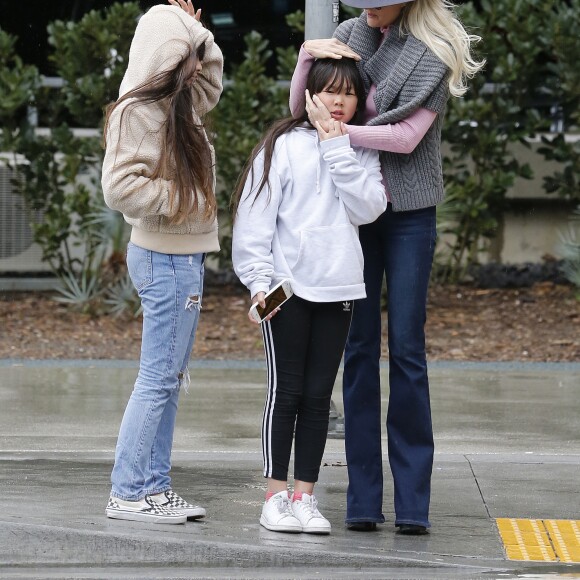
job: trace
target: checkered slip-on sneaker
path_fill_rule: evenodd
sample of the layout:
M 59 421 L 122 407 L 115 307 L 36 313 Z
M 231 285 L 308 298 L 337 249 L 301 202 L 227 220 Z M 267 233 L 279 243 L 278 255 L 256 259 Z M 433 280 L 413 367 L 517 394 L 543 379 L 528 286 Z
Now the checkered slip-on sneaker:
M 142 521 L 151 523 L 176 524 L 182 524 L 186 522 L 187 518 L 186 514 L 182 511 L 173 510 L 157 504 L 146 497 L 139 501 L 126 501 L 114 497 L 110 497 L 106 510 L 106 514 L 108 518 L 136 521 Z
M 202 507 L 198 505 L 194 505 L 189 503 L 181 497 L 171 490 L 167 490 L 158 494 L 148 496 L 149 499 L 158 505 L 166 508 L 179 511 L 184 512 L 189 520 L 193 520 L 205 517 L 206 515 L 206 510 Z

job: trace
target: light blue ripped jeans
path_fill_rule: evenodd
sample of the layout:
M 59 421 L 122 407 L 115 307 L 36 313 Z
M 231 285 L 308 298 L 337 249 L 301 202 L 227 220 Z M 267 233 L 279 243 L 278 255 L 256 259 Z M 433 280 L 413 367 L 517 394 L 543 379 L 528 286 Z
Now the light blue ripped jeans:
M 193 345 L 201 307 L 205 254 L 179 255 L 154 252 L 129 243 L 127 253 L 127 263 L 130 277 L 139 295 L 143 308 L 143 330 L 139 372 L 122 420 L 116 449 L 115 462 L 111 477 L 112 487 L 111 495 L 125 500 L 136 501 L 148 495 L 159 493 L 171 488 L 170 468 L 173 437 L 180 387 L 188 388 L 189 378 L 187 366 Z

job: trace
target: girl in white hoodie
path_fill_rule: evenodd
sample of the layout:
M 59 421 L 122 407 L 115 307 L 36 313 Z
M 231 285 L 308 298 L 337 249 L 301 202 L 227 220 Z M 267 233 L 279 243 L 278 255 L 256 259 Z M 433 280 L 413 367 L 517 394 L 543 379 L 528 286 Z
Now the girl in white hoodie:
M 250 291 L 252 302 L 264 305 L 264 294 L 281 279 L 290 279 L 294 295 L 272 316 L 261 324 L 268 368 L 268 388 L 262 424 L 262 445 L 267 491 L 260 522 L 268 530 L 290 532 L 330 533 L 331 525 L 318 510 L 313 490 L 318 477 L 327 435 L 331 395 L 351 321 L 354 300 L 365 297 L 362 251 L 358 239 L 357 226 L 374 221 L 387 207 L 377 151 L 351 147 L 342 123 L 350 122 L 364 104 L 364 90 L 354 60 L 321 59 L 315 62 L 308 75 L 307 90 L 321 98 L 331 112 L 332 120 L 328 130 L 310 125 L 307 119 L 284 119 L 275 123 L 254 150 L 234 194 L 233 264 L 237 275 Z M 291 499 L 288 490 L 288 469 L 293 441 L 295 446 L 294 491 Z

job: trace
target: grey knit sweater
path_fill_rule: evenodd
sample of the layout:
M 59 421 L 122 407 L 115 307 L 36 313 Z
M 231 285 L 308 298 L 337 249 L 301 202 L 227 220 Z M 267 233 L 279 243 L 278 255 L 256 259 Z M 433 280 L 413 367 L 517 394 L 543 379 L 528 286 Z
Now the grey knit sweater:
M 386 179 L 394 211 L 414 210 L 435 205 L 443 199 L 444 193 L 440 148 L 442 123 L 448 97 L 448 68 L 425 44 L 411 35 L 400 35 L 398 23 L 394 24 L 382 45 L 380 30 L 368 27 L 364 13 L 359 17 L 343 22 L 336 30 L 334 36 L 348 45 L 362 57 L 358 65 L 367 93 L 373 83 L 377 89 L 374 99 L 378 115 L 369 121 L 367 125 L 379 125 L 393 123 L 403 120 L 419 108 L 426 108 L 438 113 L 436 120 L 413 152 L 409 154 L 381 152 L 380 156 L 383 174 Z

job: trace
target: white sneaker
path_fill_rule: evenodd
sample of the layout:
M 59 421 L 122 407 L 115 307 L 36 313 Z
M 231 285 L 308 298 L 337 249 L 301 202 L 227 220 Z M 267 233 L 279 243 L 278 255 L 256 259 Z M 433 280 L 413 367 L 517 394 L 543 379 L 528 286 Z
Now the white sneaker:
M 291 506 L 293 514 L 299 521 L 302 527 L 302 531 L 306 533 L 325 534 L 329 534 L 331 530 L 331 524 L 319 511 L 317 507 L 317 501 L 314 495 L 310 495 L 306 493 L 302 493 L 302 500 L 293 499 Z
M 127 501 L 114 497 L 110 497 L 106 510 L 106 514 L 108 518 L 136 521 L 143 521 L 153 523 L 176 524 L 182 524 L 186 522 L 187 518 L 186 513 L 166 508 L 155 503 L 146 497 L 138 501 Z
M 289 497 L 288 492 L 284 490 L 272 496 L 264 503 L 260 520 L 260 524 L 268 530 L 282 532 L 302 532 L 302 527 L 300 522 L 293 514 Z
M 202 507 L 198 505 L 194 505 L 189 503 L 181 497 L 171 490 L 167 490 L 158 494 L 148 496 L 154 503 L 162 507 L 185 513 L 188 520 L 193 520 L 205 517 L 206 515 L 206 510 Z

